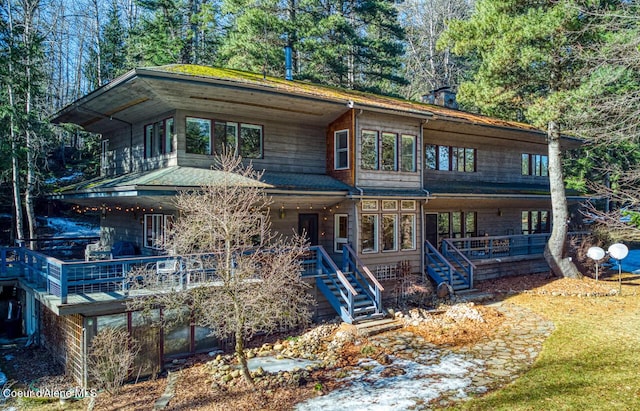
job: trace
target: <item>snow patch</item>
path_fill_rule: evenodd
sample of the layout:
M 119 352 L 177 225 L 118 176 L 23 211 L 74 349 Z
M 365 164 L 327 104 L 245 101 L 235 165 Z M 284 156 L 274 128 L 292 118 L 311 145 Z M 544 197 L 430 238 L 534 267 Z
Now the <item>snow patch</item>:
M 365 360 L 360 362 L 358 370 L 342 380 L 348 386 L 333 391 L 326 395 L 310 399 L 297 405 L 295 409 L 299 411 L 318 410 L 408 410 L 446 394 L 451 395 L 456 398 L 466 398 L 468 393 L 464 390 L 472 384 L 471 373 L 479 368 L 480 363 L 470 361 L 457 354 L 449 354 L 440 358 L 438 363 L 427 365 L 400 358 L 392 357 L 393 361 L 392 367 L 402 370 L 403 374 L 385 378 L 382 373 L 387 367 L 374 360 Z

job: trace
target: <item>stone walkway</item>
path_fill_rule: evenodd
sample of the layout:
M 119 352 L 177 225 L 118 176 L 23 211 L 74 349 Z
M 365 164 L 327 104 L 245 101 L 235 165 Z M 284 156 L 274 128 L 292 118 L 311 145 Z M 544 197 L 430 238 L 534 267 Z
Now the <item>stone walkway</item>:
M 473 345 L 460 348 L 442 348 L 427 342 L 421 337 L 406 331 L 389 332 L 370 337 L 370 343 L 386 347 L 398 357 L 412 360 L 418 363 L 428 365 L 438 363 L 442 358 L 454 354 L 478 365 L 469 370 L 469 377 L 471 381 L 462 394 L 458 391 L 442 396 L 438 400 L 439 405 L 444 406 L 469 395 L 480 394 L 497 387 L 502 386 L 515 379 L 530 367 L 540 352 L 544 341 L 554 329 L 553 323 L 544 319 L 526 308 L 512 304 L 495 303 L 488 305 L 505 314 L 505 320 L 494 335 Z

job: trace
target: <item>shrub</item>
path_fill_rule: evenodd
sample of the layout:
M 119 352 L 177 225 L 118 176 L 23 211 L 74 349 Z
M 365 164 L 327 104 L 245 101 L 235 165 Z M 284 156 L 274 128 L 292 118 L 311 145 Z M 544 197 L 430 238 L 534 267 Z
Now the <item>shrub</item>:
M 125 330 L 113 328 L 104 328 L 95 336 L 91 344 L 89 356 L 89 372 L 94 381 L 98 386 L 98 388 L 103 389 L 112 395 L 117 394 L 127 377 L 139 349 L 134 341 Z

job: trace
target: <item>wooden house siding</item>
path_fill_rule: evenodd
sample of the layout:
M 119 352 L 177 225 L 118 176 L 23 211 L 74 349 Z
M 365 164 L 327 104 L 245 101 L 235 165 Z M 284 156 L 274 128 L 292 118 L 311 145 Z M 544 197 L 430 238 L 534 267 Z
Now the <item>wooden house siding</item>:
M 352 108 L 328 126 L 326 137 L 326 149 L 324 153 L 327 174 L 349 185 L 354 185 L 355 177 L 355 154 L 354 149 L 355 145 L 354 124 L 354 118 L 355 112 Z M 334 133 L 341 130 L 348 130 L 349 134 L 349 168 L 342 170 L 335 170 L 335 140 Z
M 422 167 L 422 144 L 420 140 L 421 121 L 416 119 L 364 111 L 356 117 L 357 128 L 356 133 L 356 148 L 357 186 L 363 188 L 384 188 L 421 189 L 420 171 Z M 416 152 L 415 156 L 416 168 L 415 172 L 373 170 L 362 169 L 362 130 L 369 130 L 378 132 L 378 138 L 380 142 L 380 133 L 385 132 L 395 133 L 400 140 L 402 134 L 416 136 Z M 400 143 L 398 143 L 397 152 L 400 153 Z
M 460 133 L 425 130 L 423 147 L 429 145 L 434 145 L 472 148 L 476 149 L 476 172 L 447 171 L 424 169 L 425 185 L 428 189 L 429 180 L 448 181 L 464 181 L 469 182 L 478 181 L 500 183 L 514 183 L 543 184 L 548 181 L 548 177 L 522 175 L 522 153 L 547 155 L 547 147 L 544 141 L 539 144 L 479 136 L 474 136 Z

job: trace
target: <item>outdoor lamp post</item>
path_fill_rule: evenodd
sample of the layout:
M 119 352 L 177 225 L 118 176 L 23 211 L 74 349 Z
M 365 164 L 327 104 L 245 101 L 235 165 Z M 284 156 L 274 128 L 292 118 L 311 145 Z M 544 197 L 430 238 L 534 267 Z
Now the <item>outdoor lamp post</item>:
M 619 243 L 615 243 L 608 248 L 608 252 L 611 257 L 617 260 L 618 265 L 619 277 L 619 295 L 621 295 L 621 260 L 627 257 L 628 253 L 628 247 L 623 244 Z
M 595 246 L 594 247 L 590 247 L 587 252 L 587 256 L 595 261 L 596 275 L 596 281 L 598 281 L 598 272 L 599 260 L 600 260 L 605 256 L 605 252 L 602 248 Z

